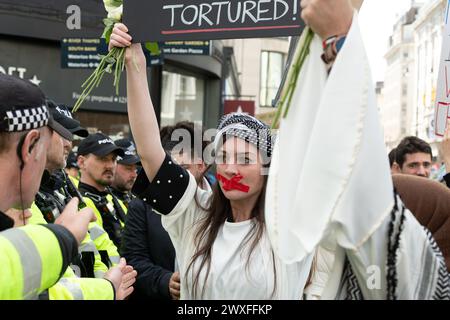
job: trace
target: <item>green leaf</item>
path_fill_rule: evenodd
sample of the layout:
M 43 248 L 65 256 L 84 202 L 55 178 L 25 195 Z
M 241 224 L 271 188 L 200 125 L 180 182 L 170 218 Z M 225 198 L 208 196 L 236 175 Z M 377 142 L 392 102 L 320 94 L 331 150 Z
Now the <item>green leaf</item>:
M 145 47 L 151 54 L 152 55 L 156 56 L 161 54 L 161 52 L 159 46 L 157 42 L 146 42 L 145 45 Z
M 105 18 L 104 17 L 103 22 L 106 27 L 112 26 L 111 25 L 113 26 L 116 22 L 118 22 L 117 20 L 110 18 Z
M 110 56 L 108 57 L 109 56 L 105 57 L 105 60 L 107 64 L 111 64 L 111 65 L 115 63 L 116 61 L 116 59 Z
M 109 43 L 110 39 L 113 29 L 114 25 L 111 25 L 107 27 L 104 30 L 103 35 L 102 33 L 102 38 L 105 38 L 106 43 Z
M 110 73 L 112 73 L 112 64 L 107 64 L 109 65 L 105 68 L 105 72 Z

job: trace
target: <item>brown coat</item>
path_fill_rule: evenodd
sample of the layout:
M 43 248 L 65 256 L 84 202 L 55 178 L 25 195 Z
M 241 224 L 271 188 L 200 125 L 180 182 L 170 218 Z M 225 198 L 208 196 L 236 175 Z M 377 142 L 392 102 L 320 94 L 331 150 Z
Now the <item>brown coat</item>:
M 440 183 L 421 177 L 406 175 L 393 175 L 394 186 L 405 205 L 414 215 L 420 223 L 428 229 L 433 235 L 445 258 L 447 268 L 450 272 L 450 189 Z

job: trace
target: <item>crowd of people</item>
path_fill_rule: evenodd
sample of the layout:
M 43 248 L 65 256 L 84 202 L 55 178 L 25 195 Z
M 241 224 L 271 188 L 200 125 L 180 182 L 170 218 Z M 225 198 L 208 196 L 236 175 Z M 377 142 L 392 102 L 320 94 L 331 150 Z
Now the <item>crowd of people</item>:
M 314 253 L 295 263 L 288 263 L 276 256 L 267 233 L 265 218 L 265 194 L 268 181 L 263 169 L 269 167 L 276 139 L 267 124 L 245 114 L 229 114 L 220 118 L 214 142 L 203 141 L 199 147 L 195 142 L 197 136 L 203 137 L 202 127 L 190 122 L 182 122 L 159 129 L 148 88 L 145 57 L 139 44 L 134 44 L 125 24 L 116 24 L 111 36 L 110 47 L 128 47 L 125 54 L 129 118 L 133 139 L 113 140 L 102 132 L 89 133 L 74 117 L 67 106 L 54 102 L 30 82 L 6 75 L 0 75 L 0 205 L 0 299 L 72 300 L 77 299 L 117 300 L 130 299 L 250 299 L 342 299 L 385 298 L 450 299 L 450 174 L 445 175 L 443 183 L 429 179 L 433 156 L 429 144 L 415 137 L 407 137 L 389 155 L 395 189 L 392 193 L 395 204 L 392 213 L 357 251 L 341 251 L 348 257 L 346 265 L 335 266 L 340 250 L 321 244 Z M 332 42 L 342 41 L 352 25 L 353 11 L 349 0 L 302 0 L 302 19 L 325 41 L 326 63 L 331 67 L 340 51 Z M 367 277 L 354 262 L 356 257 L 379 256 L 386 262 L 386 276 L 377 292 L 368 294 Z M 443 142 L 444 161 L 450 170 L 450 132 Z M 184 132 L 190 138 L 186 148 L 177 148 L 181 142 L 179 132 Z M 206 162 L 203 156 L 209 147 L 215 159 L 213 164 Z M 74 135 L 83 138 L 74 153 L 73 146 Z

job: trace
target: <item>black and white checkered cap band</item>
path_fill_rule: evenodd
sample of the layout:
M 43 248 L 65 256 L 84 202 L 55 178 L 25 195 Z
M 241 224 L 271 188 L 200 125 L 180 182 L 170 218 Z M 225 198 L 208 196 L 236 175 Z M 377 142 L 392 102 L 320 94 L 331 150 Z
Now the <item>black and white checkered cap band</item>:
M 7 111 L 5 119 L 7 121 L 7 125 L 6 132 L 18 132 L 35 129 L 43 127 L 47 125 L 49 121 L 49 113 L 47 107 L 43 105 L 44 106 L 38 107 L 33 107 L 25 109 Z

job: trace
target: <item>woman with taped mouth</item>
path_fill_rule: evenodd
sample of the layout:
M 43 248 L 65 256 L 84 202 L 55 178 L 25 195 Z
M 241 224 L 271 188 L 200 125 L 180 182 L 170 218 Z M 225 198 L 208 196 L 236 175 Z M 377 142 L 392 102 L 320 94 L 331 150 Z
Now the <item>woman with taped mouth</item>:
M 181 279 L 181 299 L 300 299 L 309 274 L 311 259 L 287 266 L 274 256 L 265 228 L 264 215 L 264 201 L 268 167 L 272 150 L 272 137 L 268 126 L 251 116 L 236 114 L 225 116 L 221 119 L 214 145 L 216 167 L 218 182 L 211 193 L 198 188 L 195 178 L 164 152 L 159 136 L 158 125 L 149 93 L 146 72 L 146 61 L 140 44 L 132 44 L 125 25 L 117 24 L 112 35 L 110 46 L 130 46 L 126 53 L 129 119 L 144 169 L 136 181 L 133 192 L 150 205 L 162 216 L 162 224 L 169 234 L 175 248 Z
M 357 22 L 349 0 L 302 0 L 302 18 L 322 40 L 345 34 L 347 54 L 343 54 L 332 64 L 337 55 L 337 47 L 330 51 L 316 38 L 312 45 L 311 66 L 307 75 L 312 77 L 316 67 L 322 67 L 321 75 L 326 78 L 323 62 L 334 67 L 326 84 L 338 89 L 342 78 L 332 76 L 339 72 L 348 75 L 349 84 L 337 111 L 346 105 L 364 110 L 365 116 L 350 114 L 357 109 L 349 108 L 346 116 L 338 119 L 334 133 L 346 126 L 359 129 L 348 135 L 325 136 L 329 146 L 340 139 L 350 144 L 333 145 L 335 158 L 345 154 L 345 174 L 336 169 L 322 168 L 325 175 L 316 181 L 311 177 L 304 179 L 301 191 L 310 187 L 313 191 L 301 199 L 307 206 L 299 210 L 283 204 L 287 193 L 278 194 L 279 186 L 297 188 L 289 180 L 299 179 L 295 168 L 281 172 L 279 184 L 267 184 L 264 170 L 269 166 L 272 155 L 272 138 L 267 127 L 251 116 L 231 114 L 221 119 L 213 146 L 218 183 L 212 192 L 200 191 L 194 178 L 164 152 L 159 139 L 159 130 L 148 89 L 145 58 L 140 45 L 132 43 L 126 27 L 120 24 L 115 26 L 109 46 L 128 47 L 126 54 L 129 117 L 132 130 L 145 172 L 138 177 L 134 191 L 162 215 L 162 224 L 169 233 L 175 248 L 181 279 L 181 299 L 299 299 L 303 297 L 317 299 L 450 299 L 450 279 L 443 257 L 430 232 L 421 226 L 397 195 L 388 203 L 393 191 L 382 141 L 370 140 L 377 134 L 376 108 L 369 93 L 370 74 Z M 337 210 L 314 210 L 315 200 L 326 202 L 328 186 L 341 200 L 333 203 Z M 365 172 L 370 156 L 379 157 L 373 171 L 382 175 L 380 184 L 375 174 L 368 180 Z M 355 163 L 355 149 L 367 150 L 373 141 L 377 149 L 371 153 L 360 152 Z M 269 205 L 266 214 L 271 224 L 264 222 L 264 201 Z M 285 163 L 276 154 L 272 158 L 273 165 Z M 321 156 L 318 149 L 307 161 L 313 162 Z M 305 289 L 312 268 L 314 269 L 311 284 Z M 325 80 L 313 79 L 309 88 Z M 312 258 L 316 253 L 317 265 L 312 267 Z M 377 208 L 377 199 L 383 199 L 381 208 Z M 319 129 L 331 124 L 323 121 Z M 291 169 L 295 161 L 286 161 Z M 280 145 L 287 142 L 285 138 L 279 140 Z M 326 106 L 336 107 L 330 100 Z M 311 140 L 321 147 L 320 140 Z M 366 185 L 373 185 L 378 188 L 369 189 Z M 360 70 L 359 63 L 368 67 Z M 315 220 L 322 221 L 319 229 Z M 316 105 L 310 103 L 308 112 Z M 281 214 L 272 214 L 283 210 L 284 219 Z M 279 250 L 285 250 L 284 259 Z M 293 192 L 294 197 L 303 193 Z M 351 186 L 342 189 L 341 184 Z M 347 136 L 354 142 L 347 142 Z M 334 182 L 338 187 L 329 186 Z

